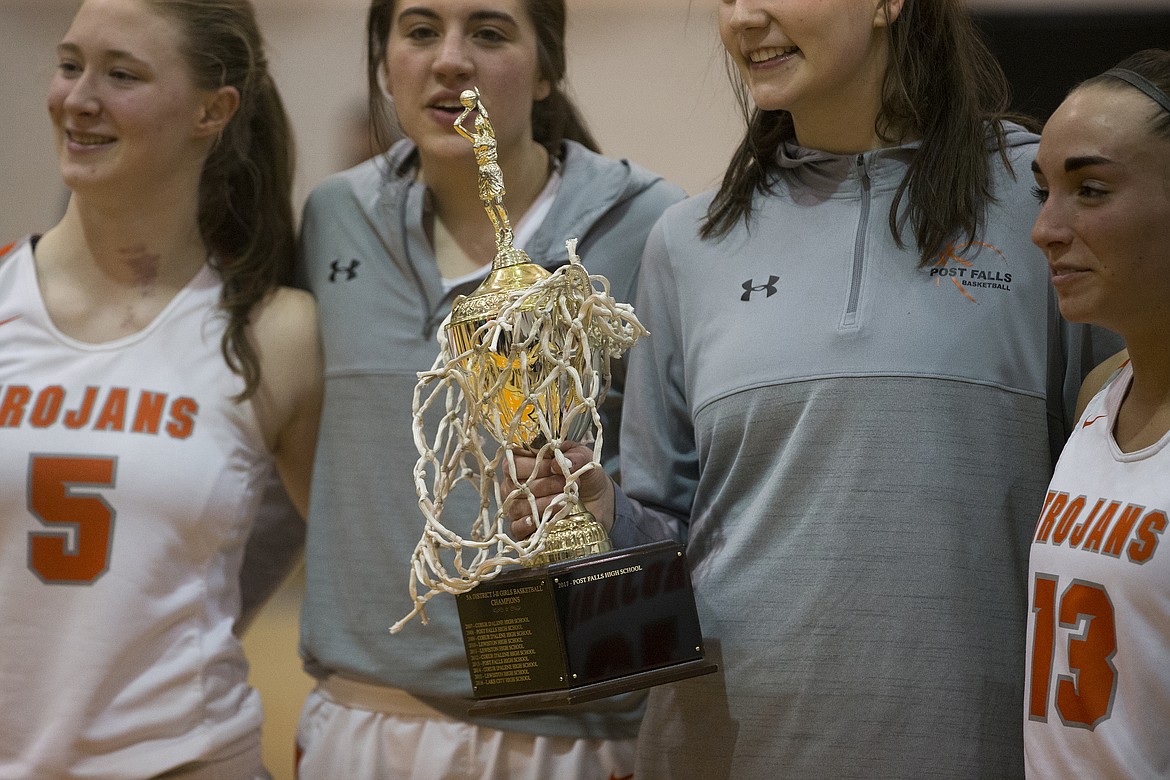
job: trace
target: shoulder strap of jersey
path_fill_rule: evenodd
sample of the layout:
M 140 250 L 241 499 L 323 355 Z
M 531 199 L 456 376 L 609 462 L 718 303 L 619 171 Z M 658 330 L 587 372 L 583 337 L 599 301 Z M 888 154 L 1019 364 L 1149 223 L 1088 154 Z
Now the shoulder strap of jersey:
M 1 248 L 0 249 L 0 262 L 2 262 L 5 258 L 16 246 L 18 242 L 13 242 Z

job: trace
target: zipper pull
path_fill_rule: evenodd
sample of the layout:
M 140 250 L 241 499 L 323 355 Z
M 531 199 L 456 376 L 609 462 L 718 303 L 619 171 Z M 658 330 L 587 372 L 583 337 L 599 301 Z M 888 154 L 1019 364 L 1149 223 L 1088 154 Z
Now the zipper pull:
M 866 163 L 865 158 L 863 153 L 858 153 L 856 157 L 856 165 L 859 178 L 863 183 L 868 184 L 869 180 L 868 169 Z

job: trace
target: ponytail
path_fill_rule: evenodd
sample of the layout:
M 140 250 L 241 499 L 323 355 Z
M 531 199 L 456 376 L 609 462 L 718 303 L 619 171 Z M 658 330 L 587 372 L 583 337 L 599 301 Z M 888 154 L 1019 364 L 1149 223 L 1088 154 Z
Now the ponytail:
M 205 90 L 233 86 L 240 95 L 240 106 L 215 143 L 203 167 L 199 194 L 199 227 L 202 238 L 214 255 L 213 263 L 224 283 L 221 305 L 229 317 L 220 347 L 230 368 L 244 378 L 245 386 L 240 398 L 250 397 L 258 387 L 260 375 L 259 359 L 246 333 L 252 309 L 278 286 L 291 282 L 295 232 L 291 201 L 294 152 L 290 124 L 281 99 L 270 74 L 253 8 L 247 0 L 149 0 L 156 8 L 178 21 L 185 35 L 186 56 L 198 85 Z

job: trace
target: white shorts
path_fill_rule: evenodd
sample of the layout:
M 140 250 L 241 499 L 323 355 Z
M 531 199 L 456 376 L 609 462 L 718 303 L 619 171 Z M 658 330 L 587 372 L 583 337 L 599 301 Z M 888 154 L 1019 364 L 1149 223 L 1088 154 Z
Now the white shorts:
M 400 690 L 375 686 L 331 675 L 309 694 L 301 714 L 297 732 L 298 780 L 528 780 L 627 780 L 632 779 L 636 739 L 608 740 L 542 736 L 497 730 L 450 718 Z

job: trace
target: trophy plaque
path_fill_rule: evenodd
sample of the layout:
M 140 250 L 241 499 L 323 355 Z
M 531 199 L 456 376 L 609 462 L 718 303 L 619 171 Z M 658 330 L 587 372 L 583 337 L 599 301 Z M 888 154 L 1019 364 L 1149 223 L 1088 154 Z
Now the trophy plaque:
M 646 333 L 629 305 L 612 300 L 604 277 L 588 275 L 576 254 L 574 241 L 566 241 L 570 262 L 550 272 L 514 245 L 493 126 L 476 89 L 459 96 L 464 109 L 453 128 L 471 142 L 479 172 L 479 194 L 496 233 L 496 257 L 486 278 L 472 294 L 457 297 L 439 337 L 441 351 L 431 371 L 420 373 L 414 400 L 414 434 L 420 457 L 413 472 L 426 527 L 411 560 L 410 594 L 416 607 L 390 629 L 396 633 L 416 614 L 426 623 L 425 603 L 440 592 L 455 594 L 476 702 L 469 707 L 472 713 L 503 713 L 562 706 L 713 672 L 717 668 L 705 658 L 684 547 L 669 541 L 614 551 L 605 529 L 579 501 L 577 480 L 588 469 L 599 468 L 603 435 L 598 406 L 609 386 L 609 365 Z M 543 513 L 515 468 L 517 452 L 552 460 L 566 483 Z M 480 509 L 466 538 L 441 523 L 447 498 L 460 489 L 475 491 Z M 509 507 L 527 502 L 536 528 L 525 540 L 511 538 Z M 559 448 L 566 440 L 593 444 L 593 460 L 576 470 Z M 474 113 L 473 129 L 463 126 Z
M 706 662 L 684 553 L 679 544 L 668 541 L 551 564 L 534 569 L 509 572 L 456 597 L 475 697 L 482 700 L 470 709 L 477 713 L 505 712 L 577 703 L 714 671 L 714 665 Z

